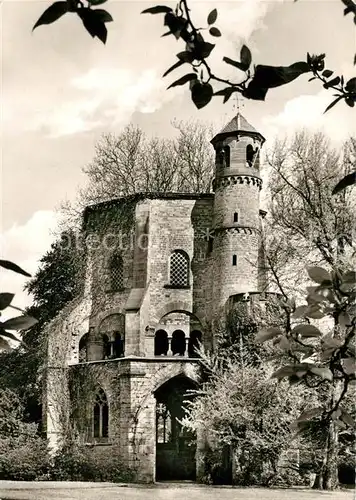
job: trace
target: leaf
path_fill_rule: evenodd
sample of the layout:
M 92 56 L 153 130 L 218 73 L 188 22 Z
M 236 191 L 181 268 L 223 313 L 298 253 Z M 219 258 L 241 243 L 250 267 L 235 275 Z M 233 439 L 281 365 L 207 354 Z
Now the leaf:
M 88 0 L 88 4 L 89 2 L 90 4 L 95 6 L 100 5 L 106 2 L 108 0 Z
M 352 322 L 350 317 L 348 313 L 344 312 L 341 312 L 338 317 L 338 322 L 340 326 L 344 328 L 352 325 Z
M 279 378 L 277 379 L 283 378 L 287 376 L 289 377 L 308 370 L 309 366 L 307 363 L 299 363 L 301 364 L 287 365 L 282 367 L 278 369 L 272 374 L 271 378 Z
M 168 69 L 163 75 L 163 77 L 167 76 L 170 72 L 184 64 L 184 61 L 180 60 L 177 62 Z
M 292 317 L 296 319 L 299 318 L 305 317 L 308 310 L 309 309 L 307 305 L 301 305 L 303 306 L 298 306 L 292 315 Z
M 22 315 L 24 316 L 20 316 L 13 318 L 12 318 L 4 322 L 1 326 L 5 329 L 14 330 L 18 330 L 27 329 L 35 325 L 38 321 L 34 318 L 30 316 L 28 316 Z
M 331 276 L 328 271 L 321 267 L 315 266 L 316 267 L 311 267 L 307 268 L 307 271 L 310 278 L 315 282 L 321 284 L 325 282 L 331 282 Z
M 186 32 L 186 29 L 187 25 L 187 21 L 186 19 L 175 16 L 172 12 L 168 12 L 165 16 L 164 21 L 164 25 L 169 27 L 170 31 L 175 37 L 177 39 L 178 39 L 182 36 L 183 39 L 186 39 L 187 37 L 182 35 Z M 188 33 L 185 34 L 188 36 Z
M 0 336 L 0 350 L 3 351 L 10 351 L 12 350 L 8 342 L 4 338 Z
M 321 319 L 326 316 L 326 313 L 321 310 L 318 304 L 314 304 L 316 305 L 309 306 L 306 315 L 306 317 L 314 319 Z
M 283 334 L 283 333 L 279 328 L 275 327 L 268 327 L 270 328 L 260 330 L 256 335 L 255 340 L 256 342 L 261 343 L 274 338 L 278 336 Z
M 246 71 L 245 67 L 242 63 L 233 60 L 228 57 L 223 57 L 223 61 L 245 72 Z
M 356 282 L 356 272 L 354 271 L 348 271 L 342 275 L 342 282 L 345 283 L 350 283 L 355 284 Z
M 345 88 L 348 92 L 356 92 L 356 77 L 355 77 L 353 78 L 352 78 L 346 83 Z
M 338 76 L 334 78 L 333 79 L 328 81 L 325 85 L 325 88 L 330 88 L 331 86 L 335 86 L 339 84 L 341 80 L 339 76 Z
M 297 421 L 306 421 L 321 415 L 323 412 L 323 407 L 317 407 L 309 410 L 303 411 L 298 418 Z
M 113 19 L 110 13 L 105 10 L 101 9 L 97 9 L 92 11 L 95 13 L 95 17 L 104 23 L 111 22 L 113 22 Z
M 213 96 L 213 90 L 212 86 L 208 83 L 201 84 L 199 81 L 192 86 L 191 90 L 191 94 L 192 100 L 196 107 L 200 109 L 205 106 L 209 103 Z
M 356 361 L 354 357 L 352 358 L 343 358 L 341 361 L 342 366 L 344 371 L 347 375 L 355 374 L 356 368 Z
M 310 370 L 311 373 L 331 382 L 333 381 L 333 374 L 331 370 L 329 368 L 325 367 L 311 367 Z
M 278 346 L 281 350 L 285 351 L 289 351 L 291 346 L 289 341 L 285 335 L 282 335 L 278 344 Z
M 331 75 L 332 77 L 333 71 L 327 69 L 323 71 L 322 76 L 326 78 L 329 78 Z
M 10 332 L 7 331 L 2 328 L 0 328 L 0 336 L 8 338 L 17 342 L 19 342 L 19 340 L 15 335 Z
M 252 61 L 252 56 L 249 48 L 245 45 L 243 45 L 240 52 L 240 56 L 241 62 L 245 68 L 246 71 L 250 66 Z
M 318 337 L 322 335 L 319 329 L 312 325 L 308 324 L 301 324 L 303 325 L 298 325 L 293 328 L 291 332 L 293 334 L 301 335 L 302 337 L 307 338 Z
M 64 14 L 68 12 L 68 5 L 67 1 L 59 1 L 54 3 L 46 9 L 37 21 L 32 29 L 32 31 L 41 25 L 46 25 L 50 24 L 54 22 L 64 15 Z
M 352 173 L 347 175 L 341 180 L 338 183 L 333 190 L 332 193 L 334 195 L 338 193 L 348 187 L 352 185 L 356 184 L 356 171 Z
M 101 19 L 102 15 L 99 11 L 92 10 L 88 8 L 82 8 L 77 11 L 78 15 L 81 19 L 85 28 L 92 37 L 98 37 L 105 45 L 107 37 L 107 31 L 106 27 L 104 23 L 105 21 Z
M 209 25 L 211 25 L 215 23 L 217 19 L 218 13 L 216 8 L 209 13 L 209 14 L 207 18 L 207 21 Z
M 215 27 L 211 27 L 209 30 L 210 35 L 216 37 L 220 37 L 221 35 L 221 33 L 219 29 Z
M 184 62 L 190 63 L 194 60 L 194 56 L 192 52 L 190 51 L 183 51 L 179 53 L 178 52 L 177 57 L 178 59 Z
M 15 272 L 23 275 L 27 277 L 31 277 L 31 274 L 28 273 L 21 268 L 17 265 L 9 261 L 5 260 L 0 260 L 0 267 L 2 267 L 6 269 L 11 270 Z
M 171 84 L 171 85 L 166 88 L 168 89 L 174 87 L 183 85 L 188 82 L 192 80 L 196 80 L 197 78 L 197 77 L 196 73 L 189 73 L 185 75 Z
M 14 294 L 10 293 L 0 293 L 0 310 L 3 310 L 8 307 L 11 303 L 14 297 Z
M 346 410 L 342 409 L 341 408 L 341 413 L 340 418 L 345 424 L 354 429 L 356 428 L 356 423 L 354 419 Z
M 144 11 L 141 12 L 141 14 L 146 13 L 154 14 L 167 13 L 172 12 L 172 8 L 166 6 L 162 6 L 158 5 L 160 6 L 155 6 L 144 10 Z

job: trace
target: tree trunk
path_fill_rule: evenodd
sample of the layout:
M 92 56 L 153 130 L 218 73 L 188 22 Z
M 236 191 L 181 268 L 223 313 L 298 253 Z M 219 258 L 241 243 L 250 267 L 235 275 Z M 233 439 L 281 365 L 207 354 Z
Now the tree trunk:
M 315 489 L 333 490 L 337 488 L 339 483 L 338 476 L 338 455 L 339 449 L 338 428 L 332 419 L 329 424 L 326 445 L 324 451 L 323 462 L 320 470 L 316 477 L 313 487 Z M 333 408 L 340 395 L 341 387 L 341 383 L 337 382 L 331 388 L 331 403 L 330 408 Z

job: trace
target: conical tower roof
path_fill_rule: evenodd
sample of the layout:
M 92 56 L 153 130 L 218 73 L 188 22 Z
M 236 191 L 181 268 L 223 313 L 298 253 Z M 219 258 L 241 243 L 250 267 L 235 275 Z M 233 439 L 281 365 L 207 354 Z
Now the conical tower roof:
M 211 142 L 213 143 L 222 138 L 226 136 L 237 134 L 246 135 L 253 135 L 260 138 L 264 143 L 265 138 L 250 124 L 239 111 L 225 127 L 213 138 Z

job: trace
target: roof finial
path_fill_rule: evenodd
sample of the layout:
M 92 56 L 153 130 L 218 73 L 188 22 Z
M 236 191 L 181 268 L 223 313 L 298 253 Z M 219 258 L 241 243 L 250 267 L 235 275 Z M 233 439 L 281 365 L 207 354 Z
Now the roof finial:
M 240 107 L 243 107 L 244 105 L 242 98 L 239 94 L 241 93 L 237 92 L 235 94 L 235 102 L 233 106 L 234 110 L 236 110 L 237 124 L 238 130 L 240 127 Z

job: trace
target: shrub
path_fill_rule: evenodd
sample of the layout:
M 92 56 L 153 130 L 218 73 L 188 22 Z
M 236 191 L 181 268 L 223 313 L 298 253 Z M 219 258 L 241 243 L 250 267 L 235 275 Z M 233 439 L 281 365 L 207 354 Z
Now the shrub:
M 50 463 L 47 448 L 47 442 L 39 437 L 35 437 L 31 436 L 28 440 L 0 439 L 0 480 L 24 480 L 28 481 L 35 480 L 47 474 L 50 469 Z
M 128 482 L 133 480 L 133 473 L 126 467 L 125 467 L 117 454 L 115 448 L 111 448 L 109 453 L 101 453 L 93 447 L 72 445 L 68 447 L 64 447 L 54 458 L 52 469 L 52 480 L 88 481 Z

